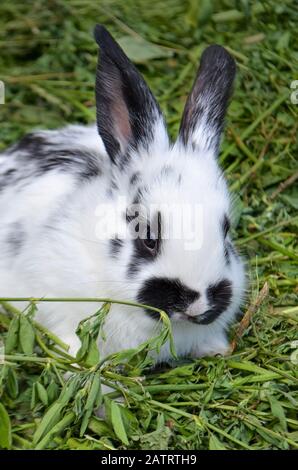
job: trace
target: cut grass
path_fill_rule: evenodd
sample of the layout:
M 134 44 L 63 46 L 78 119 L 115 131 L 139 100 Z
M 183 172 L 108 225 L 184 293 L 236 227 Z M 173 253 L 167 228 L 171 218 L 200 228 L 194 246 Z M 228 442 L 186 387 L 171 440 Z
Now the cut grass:
M 18 449 L 34 448 L 61 449 L 293 449 L 298 447 L 297 388 L 298 337 L 297 278 L 297 149 L 298 105 L 291 103 L 291 83 L 298 78 L 297 6 L 294 1 L 249 2 L 156 0 L 149 4 L 144 0 L 110 0 L 95 2 L 91 0 L 32 0 L 27 2 L 2 0 L 0 8 L 0 79 L 6 84 L 6 105 L 0 105 L 0 150 L 34 128 L 55 128 L 70 122 L 91 122 L 95 119 L 94 76 L 97 51 L 91 35 L 95 21 L 104 23 L 125 47 L 127 52 L 137 63 L 160 102 L 169 124 L 171 135 L 176 135 L 186 96 L 190 89 L 200 53 L 207 44 L 218 43 L 227 47 L 238 61 L 238 76 L 234 99 L 229 110 L 227 128 L 220 159 L 235 197 L 233 224 L 238 245 L 247 261 L 251 279 L 244 319 L 235 329 L 233 351 L 228 358 L 210 358 L 177 362 L 173 368 L 151 370 L 145 357 L 148 346 L 137 354 L 132 352 L 114 357 L 95 366 L 96 352 L 88 356 L 83 350 L 79 360 L 68 355 L 66 345 L 34 321 L 30 307 L 21 323 L 18 311 L 4 302 L 0 316 L 0 332 L 2 340 L 10 342 L 5 363 L 0 368 L 0 447 Z M 100 368 L 102 383 L 116 388 L 105 399 L 106 419 L 95 417 L 93 410 L 102 401 L 97 378 Z M 65 385 L 65 370 L 74 372 L 72 379 Z M 123 406 L 114 400 L 124 396 Z

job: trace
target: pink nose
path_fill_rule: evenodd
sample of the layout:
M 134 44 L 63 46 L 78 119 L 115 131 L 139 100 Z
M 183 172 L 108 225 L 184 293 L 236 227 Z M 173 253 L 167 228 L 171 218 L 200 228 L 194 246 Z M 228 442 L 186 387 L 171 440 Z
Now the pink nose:
M 195 317 L 200 315 L 210 308 L 207 301 L 202 297 L 201 297 L 198 299 L 190 305 L 187 309 L 185 313 L 189 316 L 191 317 Z

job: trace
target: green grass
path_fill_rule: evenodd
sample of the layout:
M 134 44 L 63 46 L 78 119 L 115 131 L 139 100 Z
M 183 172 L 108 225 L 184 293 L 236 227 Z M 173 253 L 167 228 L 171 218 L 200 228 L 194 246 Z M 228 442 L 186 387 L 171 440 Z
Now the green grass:
M 84 324 L 79 328 L 83 346 L 79 358 L 71 358 L 60 340 L 33 322 L 34 304 L 22 316 L 7 304 L 3 305 L 0 317 L 0 335 L 8 344 L 6 362 L 0 369 L 0 447 L 70 449 L 292 449 L 298 447 L 297 343 L 298 304 L 297 299 L 297 227 L 298 223 L 297 150 L 298 104 L 291 104 L 291 82 L 298 79 L 298 9 L 295 0 L 257 2 L 241 1 L 156 0 L 149 3 L 145 0 L 52 0 L 2 1 L 0 7 L 0 79 L 6 84 L 6 105 L 0 105 L 0 150 L 34 127 L 55 128 L 71 122 L 91 122 L 95 119 L 94 83 L 97 49 L 92 38 L 94 22 L 103 22 L 121 43 L 142 72 L 159 100 L 168 120 L 171 134 L 176 135 L 186 95 L 190 89 L 201 51 L 207 44 L 218 43 L 226 46 L 238 62 L 238 75 L 234 98 L 228 113 L 227 127 L 221 153 L 221 161 L 235 196 L 234 228 L 239 248 L 246 257 L 251 280 L 243 323 L 234 329 L 234 351 L 229 357 L 177 362 L 174 368 L 150 370 L 146 353 L 150 347 L 157 346 L 168 337 L 168 326 L 154 343 L 100 363 L 92 342 L 108 309 L 87 321 L 88 328 L 92 326 L 93 337 L 85 334 Z M 99 392 L 98 369 L 103 383 L 117 387 L 105 400 L 106 419 L 95 417 L 93 409 L 102 399 Z M 65 386 L 64 370 L 73 371 L 72 380 Z M 113 399 L 124 396 L 123 406 Z

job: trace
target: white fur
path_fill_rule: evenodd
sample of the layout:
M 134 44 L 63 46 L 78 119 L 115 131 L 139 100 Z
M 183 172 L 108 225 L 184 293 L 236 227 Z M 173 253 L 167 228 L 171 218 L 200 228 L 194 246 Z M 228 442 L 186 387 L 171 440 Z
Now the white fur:
M 170 146 L 161 121 L 156 126 L 154 141 L 149 150 L 144 150 L 132 155 L 128 166 L 123 170 L 112 168 L 101 139 L 98 135 L 95 126 L 70 126 L 60 131 L 49 131 L 42 134 L 53 144 L 63 149 L 88 150 L 97 158 L 103 174 L 83 182 L 78 182 L 78 175 L 68 173 L 57 168 L 31 180 L 24 186 L 22 178 L 12 186 L 0 191 L 0 297 L 100 297 L 134 301 L 143 281 L 152 276 L 177 278 L 189 288 L 200 291 L 202 295 L 196 307 L 203 310 L 207 306 L 204 294 L 208 285 L 226 277 L 233 283 L 233 299 L 229 308 L 211 325 L 198 325 L 173 319 L 173 331 L 177 353 L 181 356 L 190 355 L 195 357 L 208 354 L 224 353 L 228 346 L 224 331 L 233 319 L 242 299 L 244 286 L 244 272 L 242 262 L 233 256 L 228 267 L 224 260 L 223 241 L 219 220 L 225 212 L 229 213 L 229 196 L 224 179 L 212 152 L 186 149 L 178 141 L 174 146 Z M 203 244 L 200 250 L 186 251 L 183 240 L 165 240 L 163 250 L 154 262 L 144 264 L 134 279 L 127 277 L 127 269 L 132 253 L 132 243 L 126 243 L 117 258 L 111 257 L 109 240 L 98 240 L 95 234 L 99 221 L 95 214 L 98 206 L 115 201 L 109 194 L 112 170 L 114 179 L 119 187 L 117 194 L 127 198 L 131 192 L 129 181 L 134 172 L 140 172 L 142 184 L 146 189 L 144 197 L 148 205 L 153 203 L 160 207 L 168 201 L 189 204 L 200 204 L 204 207 Z M 158 324 L 141 309 L 114 304 L 105 324 L 106 342 L 100 346 L 104 355 L 121 349 L 134 347 L 151 337 L 157 330 Z M 74 332 L 78 322 L 98 309 L 98 305 L 89 303 L 61 303 L 39 303 L 37 319 L 69 343 L 73 353 L 79 344 Z M 10 168 L 15 168 L 20 175 L 27 170 L 21 168 L 22 156 L 15 152 L 0 154 L 0 176 Z M 16 223 L 23 232 L 22 246 L 16 255 L 12 254 L 7 242 Z M 170 359 L 169 348 L 166 344 L 156 360 Z M 171 167 L 171 172 L 162 171 L 167 166 Z M 126 224 L 122 214 L 119 224 Z M 176 183 L 180 176 L 181 184 Z

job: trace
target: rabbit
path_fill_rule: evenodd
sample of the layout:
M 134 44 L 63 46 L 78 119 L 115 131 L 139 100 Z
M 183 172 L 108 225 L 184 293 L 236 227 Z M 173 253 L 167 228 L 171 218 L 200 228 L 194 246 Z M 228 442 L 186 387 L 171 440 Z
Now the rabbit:
M 94 35 L 99 48 L 99 58 L 96 73 L 96 125 L 70 125 L 60 130 L 50 130 L 32 132 L 0 154 L 0 297 L 51 297 L 110 298 L 139 303 L 165 311 L 171 322 L 175 348 L 178 357 L 198 357 L 228 353 L 227 331 L 239 312 L 244 298 L 246 278 L 244 261 L 237 252 L 230 237 L 231 200 L 225 179 L 217 159 L 227 106 L 232 91 L 236 68 L 234 60 L 222 46 L 212 45 L 204 49 L 194 84 L 185 104 L 178 136 L 175 142 L 170 141 L 162 113 L 153 95 L 141 75 L 103 25 L 96 25 Z M 122 350 L 136 347 L 156 334 L 161 325 L 159 311 L 113 303 L 104 325 L 105 339 L 98 340 L 102 357 Z M 80 344 L 75 332 L 79 321 L 99 309 L 99 303 L 75 302 L 39 302 L 36 319 L 69 344 L 72 354 L 77 351 Z M 191 220 L 194 225 L 194 243 L 188 235 L 173 236 L 173 232 L 187 213 L 187 209 L 199 208 Z M 155 356 L 156 363 L 170 361 L 171 351 L 167 342 Z M 174 217 L 176 225 L 171 224 L 169 214 Z

